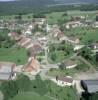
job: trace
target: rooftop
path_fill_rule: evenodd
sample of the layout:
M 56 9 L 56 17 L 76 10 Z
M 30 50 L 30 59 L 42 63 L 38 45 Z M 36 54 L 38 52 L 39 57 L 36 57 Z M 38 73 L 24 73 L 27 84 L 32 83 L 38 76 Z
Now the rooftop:
M 8 80 L 10 77 L 14 67 L 15 67 L 15 64 L 14 63 L 4 62 L 0 62 L 0 80 Z
M 73 81 L 73 79 L 69 77 L 58 77 L 58 80 L 60 80 L 64 82 L 67 82 L 72 83 Z
M 71 66 L 76 64 L 76 62 L 71 60 L 67 60 L 69 61 L 65 61 L 64 64 L 66 66 Z
M 85 86 L 86 84 L 87 90 L 89 93 L 93 93 L 98 92 L 98 80 L 84 80 L 82 81 Z
M 29 59 L 31 60 L 25 65 L 27 66 L 24 66 L 23 70 L 27 72 L 37 71 L 37 68 L 38 70 L 40 66 L 39 63 L 36 58 L 32 57 L 34 58 Z

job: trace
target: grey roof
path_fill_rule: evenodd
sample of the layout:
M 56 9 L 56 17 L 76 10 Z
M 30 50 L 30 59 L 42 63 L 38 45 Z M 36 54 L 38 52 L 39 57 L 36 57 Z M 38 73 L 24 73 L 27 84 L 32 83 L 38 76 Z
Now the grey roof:
M 0 62 L 0 80 L 8 80 L 10 77 L 12 73 L 12 69 L 14 65 L 14 63 L 2 62 Z
M 86 81 L 82 81 L 87 85 L 87 89 L 89 93 L 93 93 L 98 92 L 98 80 L 84 80 Z
M 58 77 L 58 80 L 60 80 L 64 82 L 72 83 L 73 81 L 73 79 L 69 77 Z
M 2 66 L 0 69 L 0 73 L 10 73 L 11 71 L 11 66 L 3 65 Z
M 71 60 L 66 60 L 68 61 L 64 61 L 64 64 L 66 67 L 74 65 L 78 65 L 77 64 L 76 62 Z
M 6 80 L 10 79 L 11 73 L 0 73 L 0 80 Z

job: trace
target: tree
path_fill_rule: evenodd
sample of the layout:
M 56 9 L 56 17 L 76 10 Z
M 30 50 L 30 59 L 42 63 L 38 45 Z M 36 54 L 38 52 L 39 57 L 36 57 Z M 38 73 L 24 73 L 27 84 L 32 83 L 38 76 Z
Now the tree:
M 8 100 L 16 95 L 17 95 L 18 91 L 18 88 L 15 82 L 13 81 L 9 81 L 7 82 L 3 82 L 1 85 L 1 90 L 4 96 L 4 100 Z
M 98 21 L 98 14 L 96 17 L 96 21 Z
M 17 29 L 16 31 L 20 36 L 22 34 L 21 29 Z
M 65 17 L 63 16 L 68 16 L 68 13 L 66 12 L 61 16 Z
M 54 62 L 55 61 L 57 56 L 55 52 L 51 54 L 51 58 Z
M 22 20 L 22 14 L 20 12 L 16 17 L 15 15 L 15 19 L 20 20 Z
M 37 14 L 33 14 L 33 18 L 46 18 L 46 16 L 44 14 L 38 13 Z
M 65 66 L 64 63 L 61 63 L 59 66 L 59 67 L 62 71 L 64 68 L 67 68 L 63 66 Z
M 89 60 L 91 60 L 92 56 L 92 54 L 91 50 L 87 47 L 86 47 L 84 48 L 83 48 L 80 54 L 82 56 L 86 59 Z

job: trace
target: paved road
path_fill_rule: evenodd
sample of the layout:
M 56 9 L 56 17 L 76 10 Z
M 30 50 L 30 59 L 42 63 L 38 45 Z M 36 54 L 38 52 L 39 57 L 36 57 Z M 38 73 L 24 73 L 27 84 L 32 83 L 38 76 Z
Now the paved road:
M 43 68 L 41 69 L 40 74 L 40 75 L 43 80 L 48 79 L 54 78 L 55 77 L 48 76 L 47 73 L 51 68 L 57 68 L 58 69 L 59 68 L 57 64 L 48 64 L 46 65 L 42 65 Z
M 76 74 L 73 78 L 76 80 L 83 80 L 96 79 L 98 80 L 98 72 L 90 73 L 91 72 L 88 72 L 84 73 Z

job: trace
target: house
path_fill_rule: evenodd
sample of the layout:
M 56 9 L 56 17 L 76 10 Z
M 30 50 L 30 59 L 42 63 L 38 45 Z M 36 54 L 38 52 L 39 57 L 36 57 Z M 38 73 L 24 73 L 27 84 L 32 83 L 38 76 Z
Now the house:
M 60 40 L 60 41 L 64 41 L 70 44 L 74 45 L 78 45 L 80 43 L 80 39 L 76 37 L 68 36 L 63 36 Z
M 21 39 L 21 37 L 15 32 L 12 32 L 8 33 L 8 36 L 13 40 L 17 41 Z
M 84 25 L 85 26 L 92 26 L 93 22 L 92 20 L 85 20 Z
M 6 62 L 0 62 L 0 80 L 11 80 L 15 74 L 14 69 L 16 66 L 14 63 Z
M 98 22 L 97 21 L 93 23 L 92 27 L 94 28 L 98 28 Z
M 63 39 L 61 38 L 64 37 L 64 33 L 58 28 L 60 27 L 54 27 L 51 29 L 52 37 L 59 40 Z
M 28 62 L 22 69 L 23 72 L 26 72 L 32 74 L 35 72 L 39 72 L 40 66 L 40 65 L 38 61 L 35 57 L 31 57 L 28 61 Z
M 79 21 L 73 21 L 66 23 L 66 27 L 65 25 L 66 29 L 67 29 L 79 27 L 83 24 Z
M 37 24 L 39 28 L 42 28 L 42 25 L 44 25 L 46 21 L 46 18 L 34 18 L 34 23 L 35 27 Z
M 31 39 L 26 37 L 22 37 L 21 39 L 17 44 L 20 46 L 25 47 L 23 46 L 27 44 L 27 43 L 31 41 Z
M 71 60 L 68 60 L 63 62 L 64 68 L 69 69 L 74 68 L 78 65 L 77 64 L 75 61 Z
M 27 32 L 26 30 L 24 34 L 27 35 L 32 35 L 31 29 L 30 31 L 28 28 Z
M 89 46 L 92 50 L 92 51 L 96 53 L 97 51 L 98 53 L 98 42 L 96 42 L 89 45 Z
M 74 47 L 74 51 L 77 51 L 83 48 L 84 47 L 86 46 L 84 45 L 75 45 Z
M 82 88 L 86 91 L 84 92 L 90 93 L 94 93 L 98 92 L 98 80 L 81 80 L 81 84 Z
M 40 37 L 38 38 L 38 42 L 42 45 L 46 45 L 48 41 L 48 38 L 44 36 L 45 37 Z
M 91 46 L 91 48 L 95 50 L 98 49 L 98 42 L 94 43 L 92 43 Z
M 80 39 L 76 37 L 71 36 L 69 37 L 68 37 L 70 42 L 75 44 L 79 44 L 80 43 Z
M 56 84 L 63 87 L 66 86 L 70 86 L 74 85 L 74 80 L 69 76 L 57 76 L 56 79 L 52 79 L 50 80 L 56 83 Z
M 24 29 L 22 33 L 27 36 L 32 35 L 32 29 L 34 29 L 34 26 L 31 24 L 29 25 Z
M 34 44 L 33 46 L 28 49 L 31 55 L 33 54 L 31 53 L 36 54 L 37 54 L 43 51 L 43 49 L 40 44 Z

